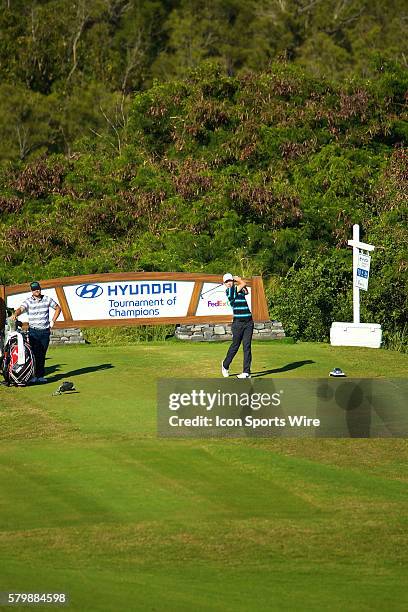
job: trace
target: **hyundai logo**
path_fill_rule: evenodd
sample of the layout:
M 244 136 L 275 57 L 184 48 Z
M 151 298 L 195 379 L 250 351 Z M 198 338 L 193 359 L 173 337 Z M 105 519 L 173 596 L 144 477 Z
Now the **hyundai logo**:
M 76 292 L 77 295 L 82 298 L 95 298 L 99 296 L 103 293 L 103 289 L 101 286 L 94 284 L 84 284 L 77 287 Z

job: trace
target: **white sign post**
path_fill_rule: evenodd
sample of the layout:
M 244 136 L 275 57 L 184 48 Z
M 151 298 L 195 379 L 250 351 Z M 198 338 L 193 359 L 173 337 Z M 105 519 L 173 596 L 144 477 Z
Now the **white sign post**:
M 360 323 L 360 289 L 367 291 L 369 276 L 371 257 L 367 253 L 374 250 L 375 246 L 360 241 L 360 229 L 358 224 L 353 224 L 353 239 L 348 241 L 348 245 L 353 247 L 353 323 L 337 322 L 333 322 L 330 331 L 330 340 L 332 345 L 339 346 L 361 346 L 373 348 L 379 348 L 381 344 L 382 331 L 380 324 Z
M 353 323 L 360 323 L 360 288 L 365 288 L 360 286 L 357 280 L 359 277 L 358 270 L 360 270 L 359 266 L 360 250 L 364 250 L 370 252 L 374 250 L 374 246 L 360 241 L 360 229 L 358 224 L 353 224 L 353 239 L 348 241 L 348 245 L 353 247 Z M 367 276 L 367 287 L 368 285 L 368 274 Z

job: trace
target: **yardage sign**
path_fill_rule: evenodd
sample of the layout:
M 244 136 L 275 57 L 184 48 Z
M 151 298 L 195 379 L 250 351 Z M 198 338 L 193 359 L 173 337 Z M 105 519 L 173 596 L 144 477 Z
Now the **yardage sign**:
M 358 262 L 356 274 L 355 282 L 355 286 L 366 291 L 368 290 L 368 285 L 370 266 L 371 256 L 360 253 L 358 257 Z

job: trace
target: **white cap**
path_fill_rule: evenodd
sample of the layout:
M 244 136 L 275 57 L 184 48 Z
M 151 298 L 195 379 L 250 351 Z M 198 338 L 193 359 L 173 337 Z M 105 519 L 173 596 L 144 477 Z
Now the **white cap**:
M 223 283 L 226 283 L 228 281 L 234 280 L 232 274 L 230 273 L 226 273 L 225 275 L 224 273 L 223 279 Z

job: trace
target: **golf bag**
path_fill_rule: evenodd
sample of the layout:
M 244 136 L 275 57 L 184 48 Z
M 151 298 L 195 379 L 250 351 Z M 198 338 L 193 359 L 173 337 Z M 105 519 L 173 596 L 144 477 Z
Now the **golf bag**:
M 34 357 L 26 334 L 18 331 L 8 333 L 4 347 L 2 357 L 1 368 L 6 385 L 26 386 L 30 379 L 34 377 L 35 367 Z

